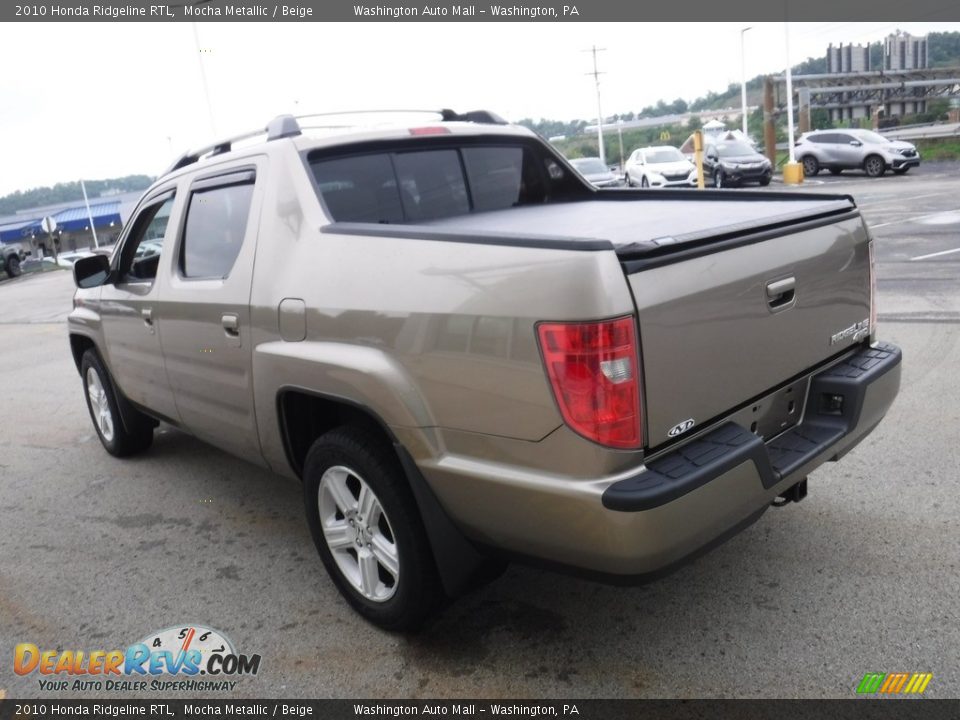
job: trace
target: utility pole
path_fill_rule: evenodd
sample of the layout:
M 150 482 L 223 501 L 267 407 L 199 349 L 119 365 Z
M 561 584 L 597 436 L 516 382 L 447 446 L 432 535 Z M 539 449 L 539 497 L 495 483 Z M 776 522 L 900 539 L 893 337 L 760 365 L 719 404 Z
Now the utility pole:
M 746 75 L 745 64 L 745 33 L 753 28 L 749 26 L 740 30 L 741 36 L 741 76 L 742 80 L 741 85 L 742 113 L 742 132 L 746 139 L 748 133 L 747 110 Z
M 597 126 L 598 138 L 599 157 L 602 163 L 606 164 L 605 158 L 603 136 L 603 116 L 601 107 L 599 75 L 604 74 L 598 70 L 597 59 L 597 53 L 605 51 L 605 48 L 598 48 L 594 45 L 589 49 L 583 51 L 586 52 L 591 52 L 593 60 L 593 72 L 586 74 L 594 76 L 597 99 L 598 122 Z

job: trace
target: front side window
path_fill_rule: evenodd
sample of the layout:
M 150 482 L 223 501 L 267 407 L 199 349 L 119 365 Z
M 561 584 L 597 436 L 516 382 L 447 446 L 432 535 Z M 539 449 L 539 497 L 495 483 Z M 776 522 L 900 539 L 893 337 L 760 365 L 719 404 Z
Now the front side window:
M 156 275 L 165 235 L 174 199 L 172 195 L 165 200 L 156 202 L 142 209 L 134 220 L 130 235 L 122 248 L 119 269 L 120 282 L 152 281 Z
M 185 278 L 224 278 L 228 276 L 239 253 L 245 236 L 254 187 L 251 182 L 194 191 L 190 197 L 180 256 L 180 269 Z

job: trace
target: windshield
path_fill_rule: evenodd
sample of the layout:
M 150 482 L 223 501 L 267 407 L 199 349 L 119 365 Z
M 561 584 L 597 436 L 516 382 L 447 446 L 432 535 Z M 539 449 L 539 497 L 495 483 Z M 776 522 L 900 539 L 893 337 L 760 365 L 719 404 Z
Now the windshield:
M 685 160 L 683 155 L 675 148 L 664 148 L 666 149 L 650 150 L 645 153 L 646 162 L 652 164 L 676 162 Z
M 865 142 L 885 144 L 890 142 L 890 140 L 880 134 L 865 130 L 856 134 L 857 138 Z
M 605 174 L 610 172 L 606 165 L 597 158 L 584 158 L 573 160 L 572 163 L 577 170 L 584 174 Z
M 718 152 L 720 157 L 730 157 L 748 155 L 755 155 L 756 151 L 746 143 L 742 142 L 730 142 L 717 145 Z

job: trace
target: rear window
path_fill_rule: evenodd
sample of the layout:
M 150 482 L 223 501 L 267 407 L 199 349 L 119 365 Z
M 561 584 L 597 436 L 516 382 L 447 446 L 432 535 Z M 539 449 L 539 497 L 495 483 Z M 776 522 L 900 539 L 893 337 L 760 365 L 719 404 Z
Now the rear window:
M 521 205 L 544 203 L 584 188 L 554 158 L 528 145 L 473 145 L 461 147 L 439 147 L 428 149 L 376 152 L 334 157 L 311 157 L 309 162 L 324 204 L 335 221 L 382 223 L 422 222 L 476 212 L 498 210 Z

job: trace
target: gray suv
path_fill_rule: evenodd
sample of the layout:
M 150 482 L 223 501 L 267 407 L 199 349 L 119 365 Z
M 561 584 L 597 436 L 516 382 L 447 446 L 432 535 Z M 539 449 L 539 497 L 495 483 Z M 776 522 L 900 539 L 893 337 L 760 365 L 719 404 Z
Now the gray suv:
M 795 153 L 802 164 L 805 176 L 816 176 L 821 169 L 827 169 L 833 174 L 839 174 L 846 169 L 863 169 L 869 177 L 881 177 L 889 168 L 896 174 L 905 174 L 911 167 L 920 166 L 920 155 L 915 146 L 903 141 L 891 140 L 875 132 L 868 130 L 851 129 L 818 131 L 803 134 L 795 145 Z

